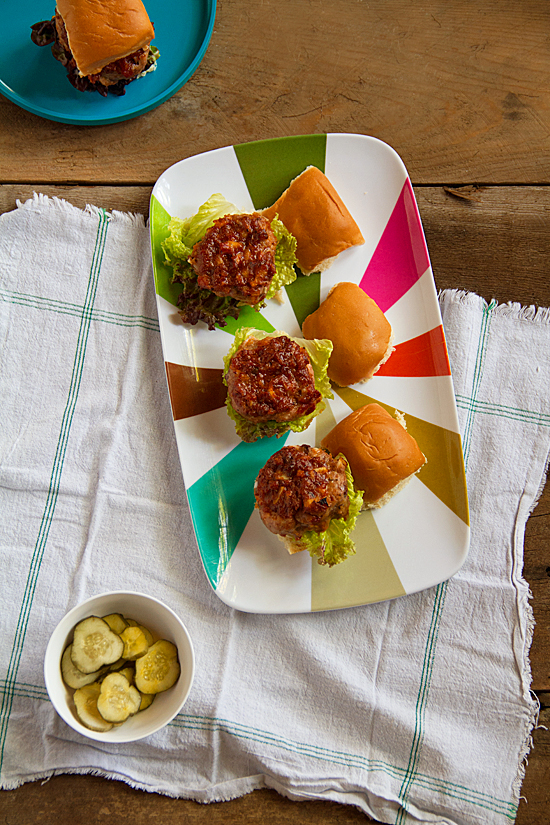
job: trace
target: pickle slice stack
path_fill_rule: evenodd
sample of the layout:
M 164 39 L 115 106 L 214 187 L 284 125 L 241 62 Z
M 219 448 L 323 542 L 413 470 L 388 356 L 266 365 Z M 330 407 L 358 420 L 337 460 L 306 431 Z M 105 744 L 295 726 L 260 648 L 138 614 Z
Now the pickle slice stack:
M 165 639 L 156 640 L 149 629 L 134 619 L 125 617 L 118 612 L 103 617 L 91 616 L 76 624 L 73 633 L 73 640 L 62 653 L 61 670 L 64 684 L 73 691 L 73 699 L 77 716 L 82 724 L 93 731 L 106 732 L 149 707 L 158 693 L 166 691 L 176 683 L 181 672 L 176 645 Z

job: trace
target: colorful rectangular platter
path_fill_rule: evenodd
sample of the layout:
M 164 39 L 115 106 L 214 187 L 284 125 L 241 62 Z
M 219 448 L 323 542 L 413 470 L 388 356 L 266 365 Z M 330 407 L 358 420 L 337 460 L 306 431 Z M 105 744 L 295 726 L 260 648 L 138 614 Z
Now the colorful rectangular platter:
M 152 258 L 162 343 L 177 443 L 199 550 L 208 581 L 222 601 L 238 610 L 260 613 L 295 613 L 344 608 L 391 599 L 431 587 L 451 577 L 463 565 L 469 546 L 469 518 L 463 459 L 453 387 L 438 301 L 424 235 L 411 183 L 402 161 L 388 145 L 368 136 L 337 133 L 280 138 L 221 148 L 176 163 L 160 177 L 152 192 L 150 217 Z M 176 308 L 178 290 L 164 261 L 161 246 L 171 216 L 190 217 L 211 194 L 219 192 L 245 212 L 271 205 L 295 177 L 310 164 L 318 167 L 329 177 L 359 225 L 366 243 L 344 252 L 326 272 L 300 278 L 287 289 L 284 303 L 271 300 L 260 314 L 248 308 L 225 328 L 208 331 L 202 323 L 194 327 L 182 324 Z M 326 432 L 352 410 L 372 401 L 404 413 L 408 428 L 429 460 L 416 477 L 382 509 L 360 513 L 354 535 L 358 553 L 338 566 L 328 570 L 303 553 L 290 556 L 276 536 L 267 531 L 254 508 L 253 483 L 260 468 L 284 443 L 318 445 Z M 304 433 L 246 444 L 239 441 L 226 410 L 222 366 L 236 328 L 244 324 L 300 336 L 302 323 L 338 281 L 354 281 L 379 304 L 393 327 L 395 351 L 371 381 L 343 389 L 334 387 L 334 398 Z M 193 549 L 182 547 L 182 558 Z

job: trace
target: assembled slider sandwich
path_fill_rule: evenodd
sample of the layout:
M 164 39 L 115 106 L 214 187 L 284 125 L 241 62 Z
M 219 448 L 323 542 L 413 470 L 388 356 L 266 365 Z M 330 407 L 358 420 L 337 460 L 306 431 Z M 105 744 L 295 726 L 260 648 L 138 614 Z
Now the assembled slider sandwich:
M 224 360 L 224 380 L 228 389 L 226 404 L 228 413 L 235 423 L 237 435 L 245 442 L 252 442 L 264 437 L 281 436 L 289 430 L 302 433 L 325 407 L 325 397 L 333 398 L 327 374 L 327 368 L 332 346 L 329 341 L 309 341 L 293 338 L 282 332 L 269 333 L 251 328 L 241 328 L 236 332 L 233 345 Z
M 350 247 L 364 243 L 364 239 L 358 226 L 329 179 L 316 167 L 310 166 L 294 179 L 278 200 L 270 207 L 261 212 L 272 220 L 276 215 L 297 239 L 296 255 L 299 268 L 305 274 L 322 271 L 328 268 L 339 254 Z
M 124 95 L 127 84 L 156 67 L 156 61 L 159 55 L 158 50 L 150 45 L 155 35 L 153 26 L 141 0 L 58 0 L 53 19 L 33 24 L 31 38 L 38 46 L 51 45 L 54 57 L 65 66 L 69 81 L 79 91 L 98 91 L 103 97 L 109 94 Z
M 405 486 L 427 461 L 414 438 L 406 431 L 404 416 L 392 417 L 380 404 L 372 403 L 358 409 L 339 422 L 322 441 L 321 445 L 334 456 L 343 454 L 348 461 L 356 489 L 362 491 L 364 509 L 380 508 Z
M 241 212 L 220 194 L 214 194 L 201 206 L 196 214 L 186 219 L 173 217 L 168 226 L 170 235 L 161 243 L 166 262 L 173 270 L 173 282 L 183 285 L 178 301 L 181 318 L 186 323 L 194 325 L 202 320 L 211 330 L 217 326 L 226 326 L 228 317 L 238 318 L 242 306 L 248 305 L 258 310 L 284 286 L 294 281 L 297 276 L 294 268 L 296 241 L 280 220 L 270 220 L 261 214 Z
M 243 213 L 219 194 L 212 195 L 192 217 L 183 220 L 174 216 L 169 223 L 170 236 L 162 242 L 166 263 L 173 269 L 173 282 L 181 283 L 183 288 L 178 300 L 182 321 L 193 325 L 202 320 L 210 328 L 227 325 L 227 317 L 237 318 L 243 304 L 259 309 L 285 286 L 297 279 L 296 264 L 304 275 L 326 268 L 340 252 L 356 244 L 365 243 L 360 230 L 330 182 L 316 167 L 308 167 L 289 187 L 272 207 L 252 213 Z
M 296 446 L 286 446 L 272 455 L 260 471 L 255 483 L 254 492 L 260 516 L 267 529 L 279 536 L 290 554 L 306 550 L 322 565 L 333 566 L 342 562 L 357 551 L 351 537 L 362 503 L 362 495 L 355 490 L 347 460 L 342 456 L 332 457 L 328 451 L 306 445 Z
M 373 299 L 354 283 L 341 282 L 332 288 L 327 297 L 315 312 L 306 317 L 302 325 L 302 333 L 306 339 L 321 338 L 330 340 L 333 344 L 333 350 L 329 361 L 328 376 L 338 386 L 347 386 L 370 379 L 393 352 L 392 342 L 393 338 L 391 325 Z

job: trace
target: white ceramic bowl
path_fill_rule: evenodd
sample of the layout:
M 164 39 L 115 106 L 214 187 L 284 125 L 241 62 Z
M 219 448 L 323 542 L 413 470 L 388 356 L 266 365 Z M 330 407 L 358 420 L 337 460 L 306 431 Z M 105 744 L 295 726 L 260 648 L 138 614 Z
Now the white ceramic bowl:
M 59 622 L 51 637 L 46 650 L 44 665 L 45 684 L 50 698 L 57 712 L 70 727 L 84 736 L 97 741 L 123 743 L 137 740 L 153 734 L 172 720 L 181 709 L 188 697 L 194 676 L 194 653 L 192 643 L 185 626 L 176 614 L 163 603 L 147 595 L 135 592 L 115 591 L 92 597 L 74 608 Z M 145 626 L 156 636 L 173 642 L 177 648 L 182 673 L 174 686 L 165 692 L 158 694 L 150 707 L 127 720 L 124 724 L 105 733 L 89 730 L 78 720 L 72 697 L 73 691 L 67 688 L 62 678 L 60 664 L 63 651 L 72 640 L 73 630 L 77 623 L 88 616 L 103 616 L 114 612 L 121 613 Z

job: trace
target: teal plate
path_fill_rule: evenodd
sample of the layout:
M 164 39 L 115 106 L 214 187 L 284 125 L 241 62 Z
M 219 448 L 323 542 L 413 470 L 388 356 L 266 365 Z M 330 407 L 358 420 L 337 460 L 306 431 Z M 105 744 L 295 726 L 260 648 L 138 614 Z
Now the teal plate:
M 155 28 L 154 44 L 161 54 L 155 71 L 128 85 L 125 95 L 102 97 L 98 93 L 78 92 L 67 80 L 65 70 L 52 56 L 50 47 L 37 47 L 30 39 L 31 27 L 34 23 L 51 18 L 55 9 L 55 0 L 28 0 L 24 3 L 13 4 L 3 21 L 3 57 L 0 69 L 0 93 L 24 109 L 49 120 L 78 125 L 103 125 L 131 119 L 159 106 L 177 92 L 193 75 L 203 58 L 211 38 L 216 12 L 216 0 L 179 0 L 170 4 L 159 0 L 145 0 L 146 9 Z

